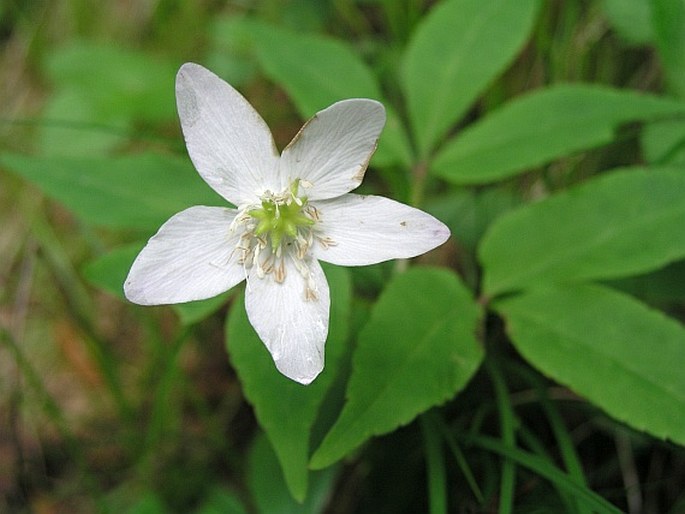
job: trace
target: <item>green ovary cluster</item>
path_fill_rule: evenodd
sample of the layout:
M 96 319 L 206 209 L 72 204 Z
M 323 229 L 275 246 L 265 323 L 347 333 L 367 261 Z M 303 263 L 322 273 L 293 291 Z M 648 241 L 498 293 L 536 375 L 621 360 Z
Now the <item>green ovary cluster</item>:
M 254 231 L 255 236 L 267 236 L 271 243 L 272 250 L 275 254 L 284 240 L 297 238 L 299 229 L 309 228 L 316 222 L 305 214 L 304 209 L 307 203 L 306 199 L 299 199 L 291 198 L 286 202 L 281 202 L 277 200 L 267 199 L 261 201 L 262 207 L 248 211 L 248 214 L 257 220 L 257 225 Z

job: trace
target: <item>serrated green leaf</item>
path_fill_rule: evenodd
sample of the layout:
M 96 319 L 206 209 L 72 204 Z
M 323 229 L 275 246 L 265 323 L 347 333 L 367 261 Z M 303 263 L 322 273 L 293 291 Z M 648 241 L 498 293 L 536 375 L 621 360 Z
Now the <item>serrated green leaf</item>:
M 645 121 L 685 114 L 685 103 L 630 91 L 624 91 L 590 85 L 560 85 L 536 91 L 511 101 L 468 128 L 445 145 L 432 163 L 431 172 L 456 184 L 480 184 L 507 178 L 565 155 L 611 142 L 614 138 L 616 128 L 622 124 L 633 121 Z
M 498 219 L 483 238 L 479 253 L 484 272 L 484 292 L 491 296 L 509 291 L 534 287 L 545 284 L 583 280 L 617 278 L 654 270 L 685 255 L 685 176 L 680 169 L 639 169 L 620 170 L 599 177 L 534 204 L 529 204 Z
M 309 440 L 319 408 L 334 378 L 344 350 L 348 327 L 351 293 L 350 279 L 346 269 L 324 266 L 331 293 L 331 313 L 328 340 L 326 346 L 326 367 L 320 376 L 309 386 L 303 386 L 284 377 L 277 371 L 267 350 L 250 325 L 242 305 L 234 304 L 227 322 L 226 338 L 229 355 L 241 381 L 246 398 L 253 406 L 260 425 L 269 439 L 278 457 L 288 488 L 295 499 L 301 501 L 306 497 L 308 480 Z
M 159 154 L 145 153 L 131 156 L 100 159 L 96 158 L 40 157 L 6 154 L 0 155 L 0 164 L 38 186 L 49 196 L 63 204 L 86 223 L 112 228 L 154 231 L 172 215 L 192 205 L 209 205 L 228 206 L 227 202 L 214 193 L 201 179 L 188 160 Z
M 401 121 L 389 104 L 384 101 L 375 77 L 370 69 L 350 46 L 342 41 L 312 34 L 299 34 L 275 27 L 254 23 L 253 27 L 258 59 L 267 76 L 286 89 L 302 117 L 306 119 L 335 102 L 343 99 L 359 97 L 375 99 L 384 103 L 387 113 L 387 122 L 374 157 L 374 163 L 380 165 L 396 163 L 410 164 L 412 159 L 409 144 Z
M 417 28 L 411 40 L 404 58 L 401 77 L 413 130 L 421 158 L 425 159 L 451 126 L 463 116 L 465 112 L 483 91 L 506 67 L 521 49 L 531 30 L 540 4 L 537 0 L 447 0 L 434 7 Z
M 314 514 L 323 512 L 326 507 L 334 485 L 335 468 L 312 473 L 312 484 L 310 493 L 303 502 L 296 502 L 290 494 L 279 469 L 279 462 L 266 437 L 261 434 L 256 438 L 251 447 L 248 459 L 248 484 L 258 511 L 263 514 L 277 513 L 282 514 Z
M 682 420 L 685 409 L 685 376 L 682 365 L 685 360 L 685 328 L 657 311 L 650 309 L 630 297 L 599 285 L 577 285 L 531 291 L 493 304 L 495 309 L 505 317 L 508 334 L 518 351 L 532 364 L 549 376 L 570 388 L 621 421 L 660 438 L 666 438 L 685 445 L 685 425 Z
M 461 283 L 455 274 L 446 270 L 425 268 L 414 268 L 395 277 L 382 294 L 372 311 L 371 318 L 360 334 L 357 348 L 353 358 L 353 368 L 346 395 L 347 401 L 340 416 L 312 457 L 311 465 L 313 469 L 323 468 L 337 461 L 372 436 L 386 433 L 413 420 L 420 413 L 451 398 L 466 385 L 481 363 L 483 351 L 476 338 L 476 330 L 481 314 L 469 291 Z

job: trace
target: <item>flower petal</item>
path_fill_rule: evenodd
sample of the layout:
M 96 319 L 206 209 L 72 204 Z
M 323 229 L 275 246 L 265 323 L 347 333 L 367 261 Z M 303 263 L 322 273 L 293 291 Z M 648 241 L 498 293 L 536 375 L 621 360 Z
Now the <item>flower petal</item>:
M 281 174 L 287 184 L 298 178 L 311 184 L 310 188 L 304 188 L 301 192 L 311 200 L 333 198 L 351 191 L 361 183 L 369 161 L 376 147 L 377 142 L 385 122 L 385 111 L 383 105 L 376 101 L 367 99 L 351 99 L 338 102 L 319 112 L 307 122 L 284 150 L 281 157 Z
M 444 224 L 432 216 L 420 210 L 383 197 L 348 194 L 339 198 L 314 203 L 320 214 L 320 223 L 316 225 L 321 231 L 320 235 L 331 239 L 335 243 L 331 246 L 316 243 L 312 249 L 313 255 L 318 259 L 338 265 L 352 266 L 373 264 L 391 259 L 410 258 L 424 253 L 444 243 L 450 237 L 450 231 Z
M 324 368 L 324 346 L 328 331 L 330 300 L 328 284 L 322 269 L 317 261 L 311 260 L 307 263 L 316 291 L 316 298 L 305 299 L 306 282 L 294 265 L 290 257 L 286 257 L 286 277 L 282 283 L 277 283 L 273 277 L 273 273 L 259 279 L 254 272 L 249 277 L 246 292 L 245 305 L 250 322 L 271 354 L 277 368 L 285 376 L 302 384 L 309 384 Z
M 278 190 L 280 183 L 278 179 L 278 153 L 268 126 L 242 95 L 210 71 L 195 63 L 185 63 L 179 70 L 176 80 L 176 90 L 177 106 L 183 132 L 190 157 L 199 173 L 210 186 L 229 201 L 236 205 L 253 202 L 265 189 Z
M 134 262 L 124 285 L 125 296 L 132 302 L 143 305 L 154 305 L 179 303 L 210 298 L 230 289 L 246 277 L 242 266 L 229 261 L 239 237 L 230 233 L 229 228 L 236 214 L 235 210 L 217 207 L 194 206 L 171 217 L 148 242 Z

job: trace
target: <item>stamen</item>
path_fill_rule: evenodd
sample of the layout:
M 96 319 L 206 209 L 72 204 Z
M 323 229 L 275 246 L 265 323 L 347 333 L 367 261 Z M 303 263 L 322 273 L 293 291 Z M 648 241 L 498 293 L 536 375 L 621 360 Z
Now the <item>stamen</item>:
M 274 193 L 268 190 L 263 192 L 258 203 L 242 205 L 229 228 L 232 234 L 236 231 L 242 232 L 227 261 L 237 256 L 236 262 L 243 266 L 247 277 L 250 269 L 260 280 L 271 274 L 277 283 L 283 283 L 286 278 L 287 270 L 285 263 L 286 259 L 292 259 L 294 266 L 305 281 L 304 296 L 306 300 L 315 300 L 318 296 L 317 287 L 306 260 L 315 238 L 326 248 L 336 243 L 331 239 L 315 233 L 315 226 L 321 219 L 320 213 L 316 207 L 308 203 L 307 197 L 298 195 L 299 185 L 306 189 L 314 186 L 309 182 L 296 179 L 282 193 Z
M 273 254 L 269 254 L 268 256 L 262 264 L 262 268 L 265 274 L 270 274 L 274 267 L 273 262 L 274 264 L 274 261 Z
M 312 218 L 312 219 L 316 221 L 320 221 L 319 211 L 318 210 L 315 206 L 311 205 L 310 204 L 307 208 L 307 214 L 309 214 Z
M 279 262 L 274 271 L 274 278 L 277 283 L 281 283 L 285 280 L 286 274 L 284 260 L 280 258 Z
M 332 246 L 337 246 L 337 242 L 333 240 L 333 239 L 327 236 L 316 236 L 319 243 L 325 248 L 323 249 L 327 249 Z
M 308 284 L 305 288 L 305 290 L 304 297 L 305 301 L 314 301 L 318 299 L 318 295 L 316 291 L 311 288 L 310 288 Z

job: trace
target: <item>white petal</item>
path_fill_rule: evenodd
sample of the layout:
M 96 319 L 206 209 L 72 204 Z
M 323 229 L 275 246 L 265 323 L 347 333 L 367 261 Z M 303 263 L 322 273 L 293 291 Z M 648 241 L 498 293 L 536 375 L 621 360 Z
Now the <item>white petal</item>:
M 265 122 L 244 97 L 224 81 L 202 66 L 192 63 L 186 63 L 180 69 L 176 78 L 176 94 L 178 111 L 189 155 L 199 173 L 208 184 L 226 199 L 236 205 L 252 202 L 256 196 L 266 189 L 277 190 L 280 186 L 278 179 L 278 154 L 271 134 Z
M 302 179 L 304 185 L 312 184 L 311 188 L 300 191 L 311 200 L 333 198 L 351 191 L 361 183 L 369 161 L 376 147 L 377 142 L 385 122 L 385 111 L 383 105 L 376 101 L 365 99 L 351 99 L 338 102 L 319 112 L 307 122 L 283 152 L 281 158 L 281 174 L 288 183 L 297 178 Z
M 348 194 L 339 198 L 315 203 L 321 219 L 317 226 L 321 231 L 321 235 L 330 238 L 334 243 L 333 247 L 317 244 L 312 249 L 313 255 L 318 259 L 335 264 L 348 266 L 367 265 L 392 259 L 416 257 L 444 243 L 450 237 L 450 231 L 444 224 L 432 216 L 420 210 L 383 197 Z
M 231 234 L 229 228 L 237 212 L 231 209 L 216 207 L 195 206 L 178 213 L 168 220 L 148 242 L 134 262 L 124 285 L 125 296 L 132 302 L 143 305 L 154 305 L 179 303 L 210 298 L 230 289 L 246 277 L 242 266 L 229 261 L 238 239 L 237 235 Z
M 248 279 L 245 303 L 249 320 L 271 354 L 278 370 L 287 377 L 302 384 L 309 384 L 324 368 L 324 346 L 328 331 L 330 301 L 328 283 L 318 262 L 314 260 L 309 261 L 308 265 L 316 290 L 316 298 L 305 299 L 305 281 L 290 260 L 286 260 L 286 279 L 281 284 L 275 281 L 272 273 L 259 279 L 254 272 Z

